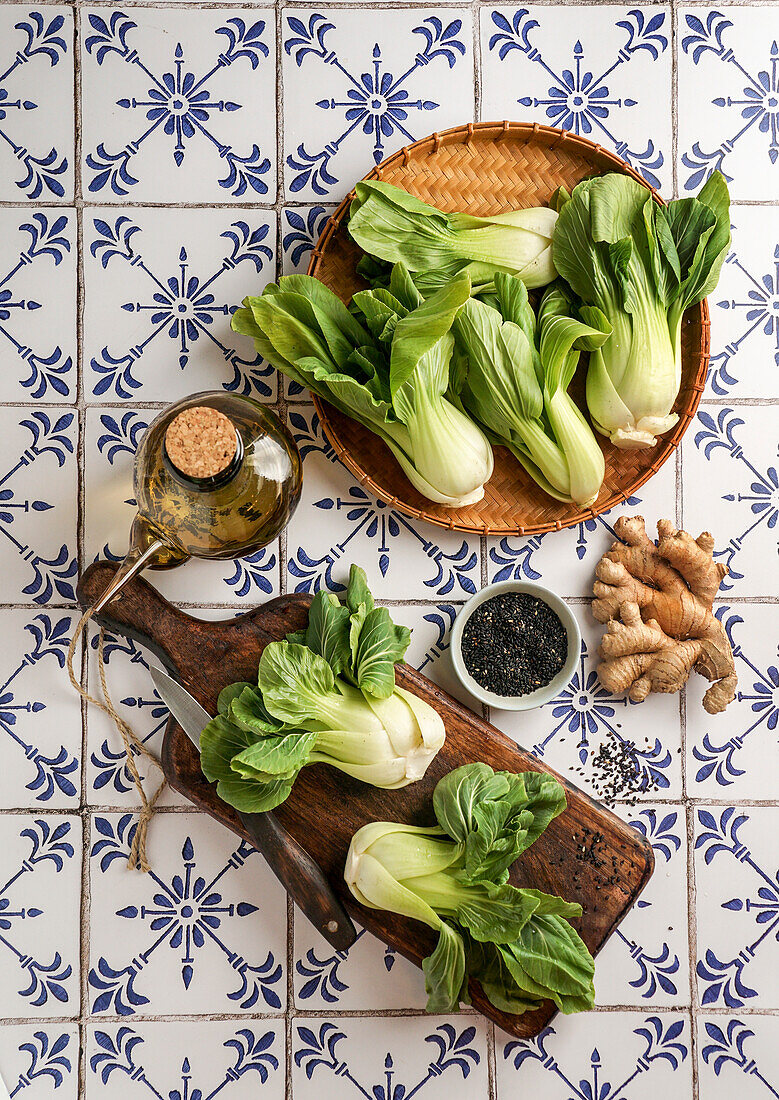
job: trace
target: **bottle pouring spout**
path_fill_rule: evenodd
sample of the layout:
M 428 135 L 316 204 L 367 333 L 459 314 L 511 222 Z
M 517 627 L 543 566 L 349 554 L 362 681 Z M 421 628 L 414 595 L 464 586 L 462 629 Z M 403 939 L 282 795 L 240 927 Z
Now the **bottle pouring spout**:
M 151 537 L 148 529 L 139 516 L 136 516 L 131 529 L 129 549 L 113 580 L 92 607 L 92 614 L 96 615 L 112 600 L 120 598 L 121 589 L 136 575 L 145 568 L 157 566 L 162 552 L 169 551 L 168 545 L 160 538 Z

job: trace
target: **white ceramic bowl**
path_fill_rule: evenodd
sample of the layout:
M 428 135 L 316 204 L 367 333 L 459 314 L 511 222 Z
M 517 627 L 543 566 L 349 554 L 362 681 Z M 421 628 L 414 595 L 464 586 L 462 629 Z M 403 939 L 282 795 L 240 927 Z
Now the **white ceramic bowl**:
M 452 664 L 459 681 L 472 696 L 489 706 L 508 711 L 520 711 L 535 708 L 552 700 L 570 681 L 577 667 L 581 649 L 581 637 L 578 624 L 572 612 L 560 597 L 542 585 L 531 582 L 509 580 L 488 585 L 470 599 L 462 608 L 453 625 L 450 640 L 450 649 Z M 545 686 L 521 696 L 511 697 L 498 695 L 481 687 L 468 671 L 462 656 L 461 645 L 464 626 L 473 612 L 481 603 L 503 593 L 525 593 L 536 597 L 548 605 L 556 614 L 566 630 L 568 646 L 565 664 L 556 677 Z

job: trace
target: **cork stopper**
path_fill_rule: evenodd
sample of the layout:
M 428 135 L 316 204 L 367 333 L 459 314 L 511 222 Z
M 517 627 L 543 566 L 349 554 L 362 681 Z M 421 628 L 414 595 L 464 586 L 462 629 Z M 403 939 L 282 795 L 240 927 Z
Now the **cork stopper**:
M 235 427 L 228 417 L 216 409 L 209 407 L 192 407 L 178 414 L 168 426 L 165 437 L 165 447 L 169 461 L 183 475 L 192 478 L 202 479 L 215 477 L 224 471 L 234 459 L 237 447 L 237 435 Z

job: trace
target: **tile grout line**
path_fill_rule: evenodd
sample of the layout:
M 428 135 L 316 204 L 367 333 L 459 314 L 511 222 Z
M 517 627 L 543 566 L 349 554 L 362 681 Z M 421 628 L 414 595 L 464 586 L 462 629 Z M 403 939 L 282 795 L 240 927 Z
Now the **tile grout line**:
M 697 1023 L 701 1009 L 699 998 L 696 969 L 697 957 L 697 900 L 694 857 L 695 807 L 689 799 L 686 806 L 687 847 L 688 851 L 687 871 L 688 918 L 690 1009 L 692 1017 L 691 1034 L 691 1045 L 693 1100 L 698 1100 L 700 1085 L 698 1074 L 698 1046 Z
M 74 210 L 76 222 L 77 297 L 76 310 L 76 413 L 78 429 L 77 471 L 77 515 L 76 550 L 79 574 L 84 566 L 85 522 L 86 414 L 85 408 L 83 358 L 83 331 L 85 300 L 85 289 L 82 173 L 81 169 L 82 131 L 81 12 L 78 6 L 73 6 L 74 149 Z M 81 893 L 79 915 L 79 1011 L 78 1028 L 79 1044 L 77 1077 L 78 1097 L 86 1097 L 89 1000 L 88 986 L 90 906 L 91 897 L 90 862 L 91 817 L 88 805 L 88 779 L 86 762 L 88 751 L 88 703 L 82 696 L 80 700 L 82 730 L 81 743 L 81 777 L 80 820 L 82 835 Z M 81 636 L 81 685 L 88 685 L 89 634 L 86 629 Z M 73 627 L 80 619 L 80 610 L 77 604 L 74 614 Z

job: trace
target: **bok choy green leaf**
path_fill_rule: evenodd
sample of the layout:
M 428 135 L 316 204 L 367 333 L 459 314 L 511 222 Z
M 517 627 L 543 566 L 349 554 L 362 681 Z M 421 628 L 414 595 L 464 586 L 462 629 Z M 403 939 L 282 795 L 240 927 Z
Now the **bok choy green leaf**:
M 386 788 L 400 787 L 420 779 L 446 737 L 439 713 L 419 698 L 395 685 L 395 664 L 402 660 L 411 638 L 408 628 L 393 623 L 386 608 L 375 606 L 363 571 L 352 565 L 344 605 L 333 595 L 320 590 L 312 602 L 306 629 L 267 646 L 260 657 L 257 686 L 248 683 L 232 684 L 220 693 L 217 716 L 204 728 L 200 741 L 202 770 L 223 800 L 243 811 L 258 812 L 274 808 L 288 797 L 299 771 L 308 764 L 326 763 L 366 783 Z
M 517 888 L 508 883 L 509 866 L 565 807 L 564 789 L 553 777 L 537 773 L 496 773 L 484 763 L 476 763 L 458 768 L 439 781 L 432 799 L 438 826 L 418 827 L 389 822 L 373 822 L 360 829 L 352 838 L 345 866 L 345 880 L 356 899 L 369 908 L 388 910 L 422 922 L 438 932 L 437 947 L 423 963 L 429 1012 L 451 1012 L 468 999 L 468 979 L 475 979 L 494 1006 L 512 1013 L 535 1009 L 548 997 L 565 1013 L 591 1008 L 594 998 L 592 957 L 570 922 L 581 916 L 581 906 L 536 890 Z
M 450 331 L 455 317 L 471 292 L 467 275 L 456 278 L 424 302 L 402 267 L 393 272 L 390 290 L 365 291 L 355 295 L 355 303 L 363 313 L 363 325 L 326 286 L 307 276 L 287 276 L 266 287 L 260 297 L 248 297 L 232 319 L 234 329 L 254 338 L 256 348 L 272 365 L 378 435 L 387 445 L 416 489 L 429 499 L 453 508 L 480 500 L 493 468 L 492 450 L 483 433 L 464 412 L 445 399 L 454 342 Z
M 679 420 L 672 411 L 681 383 L 681 322 L 684 311 L 715 289 L 730 242 L 729 196 L 723 175 L 715 171 L 696 197 L 673 201 L 661 208 L 643 185 L 627 176 L 614 173 L 579 183 L 568 202 L 563 201 L 553 240 L 553 255 L 558 271 L 584 303 L 582 318 L 612 334 L 591 356 L 587 379 L 587 402 L 594 425 L 618 447 L 629 449 L 651 446 Z
M 348 226 L 351 236 L 366 253 L 392 263 L 403 263 L 409 271 L 426 273 L 425 293 L 431 292 L 461 273 L 467 273 L 475 289 L 490 284 L 496 271 L 514 274 L 530 288 L 545 286 L 556 277 L 550 245 L 558 213 L 547 207 L 526 208 L 488 217 L 476 217 L 462 213 L 447 214 L 413 196 L 401 188 L 382 181 L 362 181 L 356 185 Z
M 592 327 L 571 317 L 571 302 L 558 283 L 545 290 L 536 321 L 523 283 L 514 277 L 497 274 L 494 293 L 485 301 L 473 298 L 466 303 L 454 324 L 459 353 L 450 386 L 465 410 L 480 423 L 491 442 L 506 445 L 543 490 L 557 499 L 588 506 L 596 500 L 605 474 L 604 456 L 587 422 L 567 392 L 582 349 L 598 348 L 608 337 L 608 325 L 599 317 L 601 327 Z

